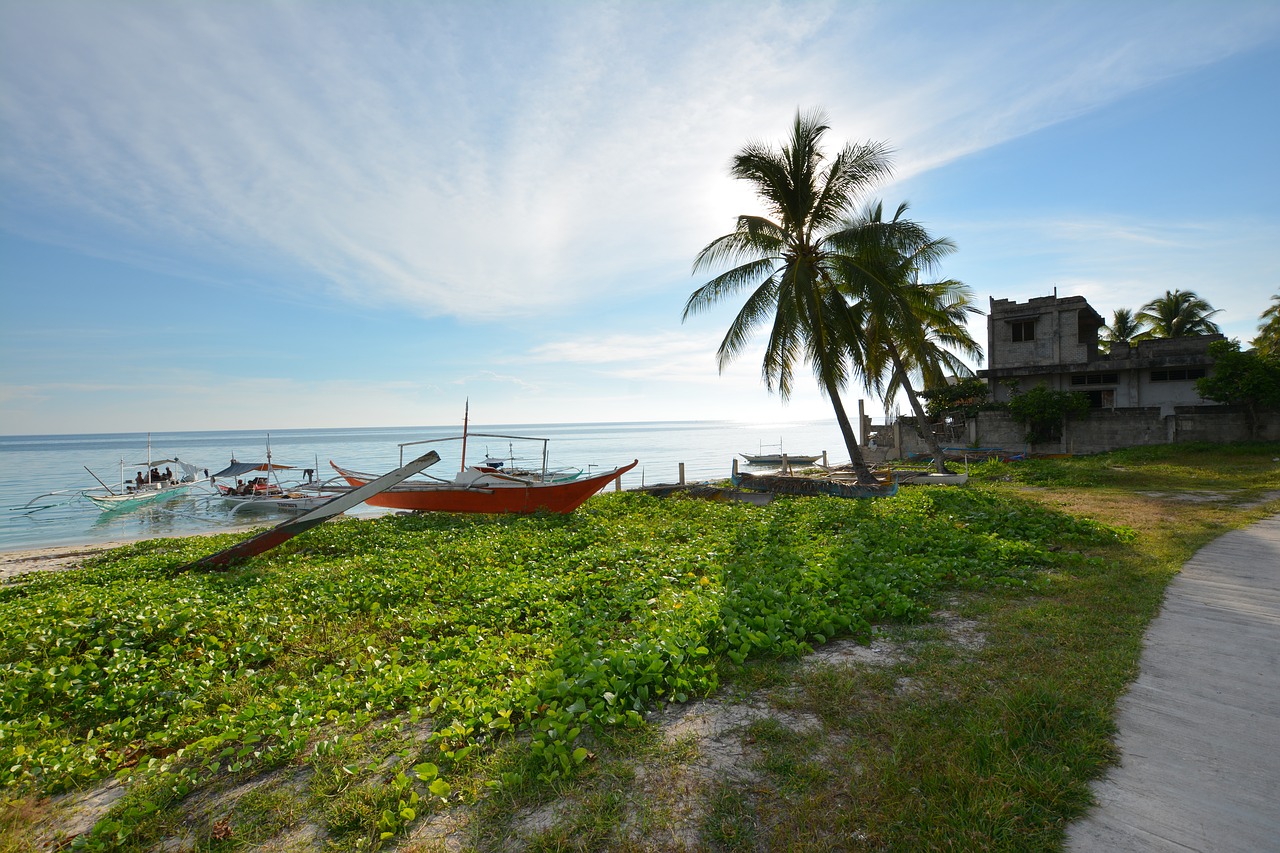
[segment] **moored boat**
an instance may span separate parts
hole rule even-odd
[[[479,513],[531,514],[539,511],[563,514],[571,513],[602,488],[637,465],[638,459],[629,464],[606,472],[562,482],[550,482],[513,476],[488,466],[471,466],[463,469],[453,480],[421,481],[406,481],[365,500],[368,505],[399,510]],[[345,469],[331,461],[331,465],[354,489],[373,481],[375,476]]]
[[[186,494],[200,479],[200,467],[180,461],[177,457],[157,460],[151,458],[151,440],[148,434],[147,451],[147,460],[127,465],[122,458],[120,464],[120,482],[117,488],[108,487],[91,469],[85,468],[101,486],[101,490],[93,489],[83,490],[80,494],[105,512],[112,512],[131,509]],[[133,479],[126,479],[124,473],[126,466],[139,469]]]
[[[891,497],[898,492],[898,483],[878,484],[862,484],[822,478],[769,475],[755,475],[747,473],[739,473],[733,479],[734,484],[744,489],[781,494],[808,496],[819,496],[824,495],[847,498]]]
[[[779,452],[773,453],[765,453],[762,446],[757,454],[740,453],[740,455],[751,465],[763,466],[806,465],[811,465],[821,458],[821,454],[812,455],[784,453],[781,441],[776,446]]]

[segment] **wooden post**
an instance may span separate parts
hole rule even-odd
[[[684,486],[685,482],[685,463],[681,462],[679,465],[679,484]]]
[[[732,458],[732,476],[735,480],[739,474],[739,461],[737,457]]]
[[[822,454],[823,464],[822,462],[824,468],[830,467],[829,466],[827,450],[823,450]]]
[[[615,491],[619,492],[622,491],[622,477],[620,474],[615,480]]]
[[[865,414],[865,407],[864,400],[859,399],[858,404],[859,427],[860,435],[859,442],[862,446],[866,446],[868,442],[867,425],[867,420]]]

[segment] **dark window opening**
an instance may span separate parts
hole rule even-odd
[[[1015,321],[1011,323],[1012,335],[1012,341],[1016,342],[1031,341],[1035,339],[1035,319],[1023,321]]]
[[[1089,385],[1113,385],[1118,383],[1118,373],[1092,373],[1071,376],[1071,383],[1074,386]]]
[[[1189,367],[1187,368],[1175,368],[1156,370],[1151,370],[1151,381],[1155,382],[1170,381],[1185,381],[1203,378],[1208,374],[1205,367]]]
[[[1104,389],[1102,390],[1094,390],[1082,392],[1089,398],[1091,408],[1115,408],[1115,391],[1112,389]]]

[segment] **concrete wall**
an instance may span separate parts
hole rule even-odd
[[[982,412],[968,423],[968,446],[1003,449],[1016,452],[1089,454],[1133,446],[1196,442],[1227,443],[1251,440],[1246,412],[1229,407],[1176,407],[1173,415],[1163,418],[1159,407],[1104,410],[1091,410],[1086,418],[1068,421],[1062,439],[1030,446],[1025,440],[1025,429],[1005,411]],[[1280,412],[1260,414],[1257,440],[1280,441]],[[927,447],[912,427],[904,425],[899,432],[902,456],[928,452]]]

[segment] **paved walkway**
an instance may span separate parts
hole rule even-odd
[[[1280,851],[1280,518],[1279,514],[1242,530],[1230,532],[1199,551],[1170,583],[1162,610],[1147,631],[1139,676],[1118,705],[1120,764],[1092,787],[1098,805],[1068,829],[1066,850],[1084,853],[1095,851],[1241,851]]]

